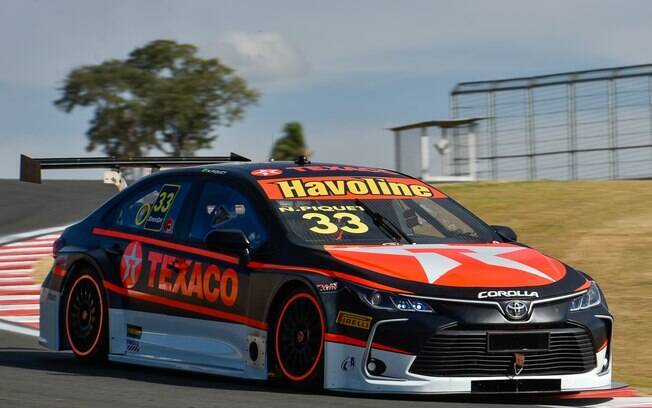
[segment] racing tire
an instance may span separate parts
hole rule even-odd
[[[84,362],[99,363],[106,361],[108,354],[108,310],[103,287],[95,272],[88,268],[83,268],[71,278],[64,296],[65,301],[63,310],[64,318],[64,331],[68,345],[77,359]]]
[[[292,386],[314,388],[320,387],[323,383],[324,340],[326,328],[324,314],[320,303],[314,294],[305,289],[299,289],[291,292],[285,296],[280,310],[273,326],[273,360],[283,382]]]

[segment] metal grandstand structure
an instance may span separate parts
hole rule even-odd
[[[477,174],[478,179],[599,179],[652,178],[652,65],[631,66],[498,80],[460,83],[452,91],[450,97],[450,118],[481,117],[487,118],[476,126]],[[468,143],[456,133],[451,139],[451,176],[468,174]]]
[[[395,165],[397,170],[429,182],[446,182],[475,181],[477,177],[476,129],[477,123],[483,118],[459,118],[455,119],[434,120],[403,125],[387,129],[394,133],[395,147]]]

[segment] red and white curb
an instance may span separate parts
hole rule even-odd
[[[7,237],[3,241],[10,240],[14,242],[0,245],[0,328],[24,334],[37,335],[39,327],[39,303],[40,285],[34,279],[32,274],[36,263],[45,258],[52,255],[52,244],[60,236],[62,228],[55,228]]]
[[[584,399],[579,403],[575,403],[566,405],[537,405],[540,407],[554,408],[565,407],[595,407],[624,408],[652,408],[652,398],[648,397],[610,397],[607,395],[603,397],[594,396]]]

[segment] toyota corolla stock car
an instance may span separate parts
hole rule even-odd
[[[263,380],[273,377],[297,386],[321,386],[331,390],[376,393],[409,393],[569,392],[612,388],[611,340],[614,324],[603,294],[590,276],[519,242],[513,229],[489,225],[433,186],[395,171],[364,167],[299,162],[247,163],[213,164],[160,171],[124,189],[82,221],[66,229],[53,247],[55,262],[43,284],[41,296],[40,343],[51,350],[71,350],[79,360],[94,362],[105,360]]]

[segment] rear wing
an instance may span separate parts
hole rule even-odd
[[[104,183],[115,184],[120,191],[127,186],[121,173],[123,168],[149,168],[156,171],[162,168],[194,166],[224,162],[247,162],[252,160],[231,152],[229,156],[185,157],[142,157],[124,158],[102,157],[56,158],[32,158],[21,154],[20,165],[20,180],[26,182],[41,183],[41,171],[57,169],[109,169],[104,175]]]

